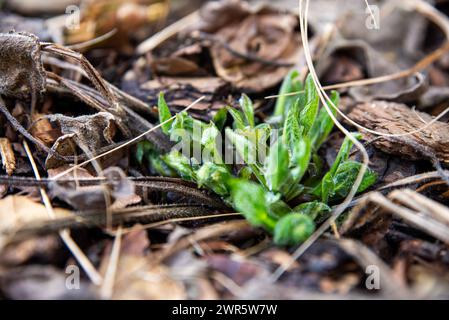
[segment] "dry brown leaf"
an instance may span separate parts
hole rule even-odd
[[[149,243],[146,231],[138,226],[135,226],[133,230],[123,237],[116,272],[113,299],[126,300],[134,299],[141,300],[176,299],[182,299],[186,297],[184,286],[170,275],[169,269],[162,265],[156,265],[149,263],[150,256],[146,253]],[[105,252],[106,259],[103,260],[102,266],[102,270],[105,270],[109,263],[110,249]]]
[[[232,0],[226,0],[206,4],[201,11],[201,20],[195,30],[206,33],[198,36],[212,42],[210,48],[215,69],[218,75],[238,88],[259,92],[278,84],[285,76],[291,67],[299,61],[300,47],[299,36],[295,29],[298,24],[298,18],[292,14],[284,13],[269,7],[263,7],[253,11],[249,9],[246,3]],[[235,51],[247,57],[238,56]]]
[[[31,119],[32,117],[33,124],[30,129],[30,133],[36,138],[42,141],[46,146],[51,146],[61,134],[59,130],[53,128],[49,120],[43,117],[45,115],[37,113],[33,113]]]
[[[0,34],[0,94],[11,97],[30,99],[33,95],[37,99],[45,90],[46,86],[46,75],[41,60],[41,54],[39,40],[36,36],[23,33],[10,33],[4,34]]]
[[[77,145],[81,148],[89,150],[93,155],[106,146],[113,143],[113,138],[116,132],[116,118],[111,114],[107,112],[100,112],[95,114],[76,117],[71,117],[60,114],[47,115],[48,120],[59,127],[63,135],[57,139],[52,148],[52,150],[56,151],[63,155],[72,156],[76,153]],[[49,154],[46,160],[46,168],[55,168],[62,165],[62,161],[53,154]]]
[[[0,250],[13,238],[14,234],[22,228],[27,226],[29,224],[41,221],[45,221],[49,219],[48,212],[44,205],[33,201],[29,197],[17,195],[12,195],[0,200]],[[54,211],[57,217],[63,217],[71,215],[69,210],[58,208],[54,208]]]
[[[168,13],[168,2],[164,0],[88,0],[84,2],[84,6],[82,10],[80,27],[72,30],[66,30],[65,43],[72,44],[92,40],[109,32],[116,28],[115,34],[103,44],[120,48],[124,48],[129,45],[129,40],[130,36],[135,34],[141,27],[156,23],[165,19]]]
[[[3,167],[6,171],[9,176],[13,173],[16,167],[16,161],[14,153],[10,142],[8,138],[0,138],[0,151]]]

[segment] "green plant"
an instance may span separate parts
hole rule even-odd
[[[244,215],[251,224],[265,229],[274,236],[274,242],[280,245],[292,245],[304,242],[315,230],[315,221],[321,221],[330,213],[331,209],[328,204],[343,198],[348,194],[357,176],[361,164],[349,159],[352,142],[346,137],[332,166],[327,172],[323,174],[323,164],[317,152],[332,130],[333,121],[324,108],[320,108],[319,98],[310,75],[303,84],[296,80],[298,76],[297,72],[291,72],[285,79],[279,94],[303,90],[295,98],[282,96],[277,101],[274,112],[268,123],[257,124],[253,105],[248,96],[244,95],[239,99],[241,110],[228,107],[221,109],[209,124],[191,117],[185,112],[177,114],[174,120],[162,127],[162,131],[176,141],[183,150],[193,151],[193,157],[185,157],[178,149],[156,158],[153,148],[147,146],[149,163],[158,174],[171,175],[175,172],[183,179],[196,182],[199,187],[209,189],[222,197],[225,202]],[[218,142],[223,131],[244,164],[238,166],[225,163],[221,153],[222,147]],[[358,192],[364,191],[376,181],[376,174],[368,168]],[[170,118],[171,114],[162,94],[159,99],[159,113],[161,122]],[[300,197],[312,199],[293,208],[290,204]],[[138,148],[138,159],[145,159],[145,141]],[[228,113],[233,119],[232,128],[224,128]],[[334,104],[338,106],[339,98],[338,92],[332,92],[331,97]],[[274,132],[279,134],[277,141],[273,136]]]

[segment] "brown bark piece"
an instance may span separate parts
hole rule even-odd
[[[414,111],[405,105],[383,101],[374,101],[369,103],[363,103],[358,105],[350,112],[349,117],[356,122],[370,129],[385,133],[394,134],[402,134],[414,131],[424,126],[434,118],[426,113]],[[398,155],[414,160],[425,158],[437,159],[442,162],[449,163],[449,124],[438,121],[430,126],[420,131],[410,135],[398,137],[382,137],[376,140],[372,143],[379,149],[387,153]],[[373,134],[367,132],[363,132],[365,139],[370,140],[377,137]]]

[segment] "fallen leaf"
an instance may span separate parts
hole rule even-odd
[[[48,212],[45,206],[42,204],[32,201],[29,197],[17,195],[12,195],[0,200],[0,252],[5,245],[11,240],[13,239],[15,233],[19,231],[22,228],[27,226],[28,224],[45,221],[49,219]],[[54,208],[54,210],[56,217],[63,217],[71,215],[69,210],[58,208]]]
[[[25,300],[29,300],[40,299],[44,300],[79,299],[97,299],[90,284],[81,279],[79,285],[79,290],[68,290],[66,284],[67,274],[59,270],[52,266],[44,265],[30,265],[25,267],[15,268],[8,271],[1,275],[0,280],[2,290],[8,299]]]
[[[44,92],[46,88],[46,74],[41,61],[41,54],[39,40],[36,36],[30,34],[10,32],[6,34],[0,33],[0,94],[5,96],[25,99],[29,99],[33,96],[38,99]]]
[[[221,78],[231,83],[237,88],[252,91],[259,92],[278,84],[285,76],[293,65],[299,61],[300,48],[299,35],[295,30],[298,25],[298,18],[292,14],[283,13],[276,9],[266,6],[253,10],[249,9],[247,3],[233,0],[225,0],[206,4],[200,11],[201,20],[191,34],[195,35],[195,31],[200,31],[199,38],[210,41],[210,50],[214,66],[217,73]]]
[[[124,236],[122,240],[119,259],[118,260],[112,299],[125,300],[147,300],[170,299],[183,299],[186,293],[182,284],[172,277],[168,268],[162,265],[151,263],[151,253],[146,253],[149,243],[146,231],[138,226],[135,226],[133,230]],[[111,248],[105,251],[105,258],[102,264],[102,270],[106,270],[106,268],[109,263],[109,257]]]
[[[0,138],[0,151],[3,167],[6,171],[9,176],[11,176],[14,171],[16,167],[16,161],[14,153],[10,142],[9,139],[5,138]]]

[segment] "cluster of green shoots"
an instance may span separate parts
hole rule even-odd
[[[332,166],[328,169],[318,155],[318,150],[332,130],[334,124],[326,109],[320,106],[319,98],[311,77],[307,78],[304,84],[298,80],[298,73],[293,71],[284,80],[272,116],[265,122],[257,123],[252,101],[244,94],[240,100],[240,110],[226,107],[218,111],[212,120],[208,123],[195,119],[186,112],[178,113],[174,119],[162,126],[162,131],[180,144],[183,148],[200,150],[202,155],[207,154],[199,159],[193,157],[189,158],[177,149],[161,156],[148,142],[139,143],[137,157],[139,161],[147,161],[153,172],[167,176],[178,176],[183,179],[197,183],[199,187],[208,189],[217,194],[229,205],[239,212],[253,225],[264,229],[273,235],[274,242],[279,245],[296,245],[306,240],[315,231],[315,224],[330,214],[331,210],[330,204],[347,197],[360,169],[361,163],[349,159],[352,142],[347,137],[343,142]],[[223,132],[243,161],[241,164],[225,164],[217,139]],[[172,117],[162,93],[158,103],[160,122],[165,122]],[[368,169],[357,192],[362,192],[376,182],[376,174]],[[332,92],[331,97],[334,105],[339,106],[339,93]],[[225,127],[228,113],[233,119],[232,127]],[[253,156],[260,154],[260,149],[268,150],[263,157]],[[274,143],[271,135],[276,130],[278,137]],[[291,92],[302,92],[295,96],[285,96]],[[188,137],[177,135],[176,131],[187,133]],[[355,137],[360,138],[360,134],[354,133]]]

